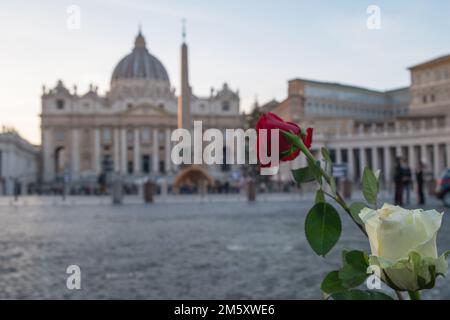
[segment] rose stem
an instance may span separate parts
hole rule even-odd
[[[294,145],[296,147],[301,150],[306,157],[312,162],[315,163],[316,160],[309,150],[304,144],[302,140],[297,136],[296,136],[291,133],[287,132],[283,132]],[[367,236],[365,229],[355,220],[351,213],[350,209],[346,203],[341,195],[337,191],[335,196],[327,194],[329,196],[339,204],[349,216],[351,219],[358,227],[365,236]],[[325,179],[328,185],[332,184],[331,183],[331,177],[320,167],[319,169],[322,175]]]
[[[421,296],[420,291],[408,291],[408,294],[411,300],[421,300]]]
[[[289,132],[283,131],[282,132],[293,144],[296,148],[300,149],[307,158],[314,164],[316,160],[308,148],[304,145],[303,140],[299,137]],[[333,199],[341,206],[351,219],[358,227],[366,237],[368,237],[367,233],[364,228],[364,227],[359,224],[354,218],[351,213],[350,209],[341,195],[337,191],[335,196],[325,192],[324,193]],[[320,166],[319,168],[321,174],[325,179],[329,186],[331,183],[331,178]],[[399,300],[404,300],[404,299],[400,291],[394,290]],[[415,291],[418,297],[420,300],[420,293]],[[411,298],[411,294],[409,292],[410,296]]]

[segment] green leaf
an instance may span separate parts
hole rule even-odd
[[[325,199],[325,195],[322,189],[319,189],[316,194],[315,201],[316,205],[317,203],[326,202]]]
[[[369,262],[368,257],[365,253],[361,251],[354,250],[344,254],[344,265],[339,272],[339,278],[342,282],[345,287],[350,288],[356,287],[362,284],[366,280],[369,275],[367,272],[367,268],[369,267]]]
[[[310,167],[307,167],[303,168],[292,170],[293,176],[296,182],[299,184],[307,183],[315,180],[315,177]]]
[[[344,291],[336,293],[334,293],[330,296],[335,300],[393,300],[393,298],[388,295],[381,292],[375,291],[364,290],[351,289],[353,290]]]
[[[362,210],[368,206],[364,203],[360,202],[356,202],[352,204],[349,209],[352,216],[358,224],[364,226],[364,224],[359,215]]]
[[[333,271],[328,274],[327,275],[322,282],[321,286],[321,290],[325,293],[327,294],[331,294],[347,290],[347,289],[343,284],[341,279],[339,279],[339,271]]]
[[[363,174],[363,178],[362,182],[363,186],[363,194],[367,202],[371,204],[376,205],[377,203],[377,198],[379,189],[379,185],[378,180],[372,170],[367,167],[364,170]]]
[[[321,202],[314,205],[307,215],[305,222],[305,231],[306,237],[311,247],[317,255],[324,256],[333,248],[338,241],[340,237],[342,229],[340,217],[335,208],[331,205],[325,202]]]
[[[345,253],[344,260],[346,264],[354,266],[356,270],[366,273],[369,266],[369,259],[367,255],[367,254],[362,251],[357,250],[353,250]]]

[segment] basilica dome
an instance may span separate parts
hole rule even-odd
[[[132,52],[120,60],[120,61],[114,69],[111,80],[112,84],[121,80],[155,80],[159,82],[164,82],[170,85],[168,74],[162,63],[154,56],[150,54],[146,46],[145,38],[143,36],[140,31],[135,40],[135,46]]]

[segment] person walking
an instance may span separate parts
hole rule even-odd
[[[417,193],[418,197],[418,204],[420,205],[424,205],[426,201],[425,199],[424,184],[425,166],[424,164],[421,160],[416,170]]]
[[[410,193],[412,185],[412,171],[408,164],[405,160],[402,160],[402,179],[403,187],[407,205],[410,205]]]
[[[404,205],[403,204],[403,185],[402,162],[400,157],[397,157],[396,160],[394,170],[394,177],[393,177],[395,188],[395,195],[394,204],[400,206]]]

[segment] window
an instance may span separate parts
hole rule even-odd
[[[57,100],[56,101],[56,108],[60,110],[64,109],[64,100],[60,99],[59,99]]]
[[[230,109],[230,105],[229,101],[225,101],[223,102],[222,103],[222,111],[229,111]]]
[[[433,94],[432,93],[430,97],[431,101],[431,102],[435,102],[435,95]]]
[[[427,97],[425,94],[422,98],[423,103],[426,104],[427,102]]]

